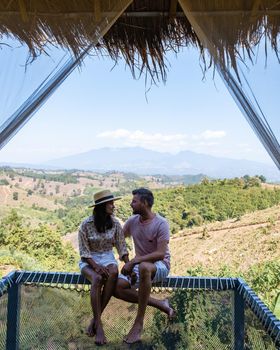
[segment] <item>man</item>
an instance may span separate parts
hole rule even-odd
[[[170,269],[170,257],[168,245],[169,241],[169,226],[166,220],[159,215],[152,212],[152,208],[154,201],[153,193],[149,190],[144,188],[140,188],[132,191],[133,196],[131,204],[134,215],[129,218],[125,224],[123,230],[125,236],[132,236],[134,243],[136,256],[131,260],[125,263],[123,267],[116,286],[115,296],[120,299],[134,303],[138,303],[138,309],[136,318],[132,327],[124,341],[130,344],[140,341],[142,332],[145,313],[147,305],[152,306],[164,312],[171,318],[174,316],[174,311],[170,306],[167,299],[160,300],[150,297],[152,281],[157,282],[161,281],[167,277]],[[135,287],[139,288],[137,293]]]

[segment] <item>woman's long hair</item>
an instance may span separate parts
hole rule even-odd
[[[103,233],[107,230],[105,229],[111,229],[113,226],[113,221],[111,215],[108,215],[106,212],[106,203],[102,203],[102,204],[95,206],[93,210],[94,219],[94,223],[96,228],[99,233]]]

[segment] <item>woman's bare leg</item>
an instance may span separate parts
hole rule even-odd
[[[111,264],[107,266],[107,268],[109,272],[109,276],[105,282],[102,293],[101,300],[101,313],[103,312],[108,303],[114,292],[115,288],[118,278],[118,269],[117,265],[113,264]]]
[[[101,320],[101,290],[104,283],[102,276],[97,274],[91,267],[87,266],[82,269],[82,273],[91,283],[91,290],[90,294],[91,304],[93,314],[93,318],[88,328],[88,335],[93,337],[96,333],[96,338],[95,343],[99,345],[104,345],[107,341],[104,332]]]

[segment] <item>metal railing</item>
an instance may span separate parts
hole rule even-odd
[[[240,350],[244,349],[245,339],[245,306],[251,310],[259,321],[265,331],[271,338],[275,345],[276,349],[280,348],[280,322],[247,284],[241,278],[224,278],[202,277],[181,277],[171,276],[162,282],[153,285],[153,291],[159,291],[185,289],[207,291],[224,291],[231,290],[234,295],[232,304],[233,322],[233,335],[234,341],[233,350]],[[20,314],[21,310],[20,295],[21,285],[28,285],[54,287],[80,291],[83,290],[89,290],[91,284],[81,274],[77,273],[29,271],[15,271],[4,277],[0,282],[0,298],[8,293],[6,332],[6,350],[19,350]]]

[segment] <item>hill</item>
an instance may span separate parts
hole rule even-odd
[[[256,264],[272,260],[280,260],[280,205],[271,208],[244,215],[238,220],[234,219],[210,223],[197,227],[181,230],[176,234],[171,236],[170,245],[172,260],[171,275],[186,275],[190,271],[195,269],[208,270],[219,274],[222,268],[227,268],[229,272],[238,272],[243,273],[247,271]],[[71,243],[75,250],[78,251],[77,232],[72,232],[63,237],[64,241]]]
[[[255,290],[262,294],[266,290],[265,299],[272,307],[279,287],[280,252],[279,239],[280,227],[279,223],[280,193],[279,186],[264,183],[264,176],[252,177],[246,176],[242,178],[215,180],[203,179],[200,184],[185,186],[177,184],[178,178],[162,176],[143,176],[113,172],[105,174],[79,171],[48,171],[25,169],[3,169],[0,179],[0,263],[2,273],[6,273],[11,269],[43,269],[77,271],[78,255],[70,245],[77,239],[77,229],[83,218],[92,212],[87,207],[92,200],[93,193],[98,189],[106,187],[123,196],[116,206],[116,215],[124,222],[131,214],[131,189],[141,186],[146,186],[154,189],[155,199],[154,210],[160,213],[168,219],[171,229],[172,274],[243,276]],[[167,181],[173,181],[172,186]]]
[[[173,175],[196,174],[202,173],[214,178],[230,178],[243,176],[246,174],[253,176],[257,174],[262,174],[271,181],[280,180],[280,176],[279,171],[276,166],[247,160],[240,160],[216,157],[205,154],[201,154],[190,151],[183,151],[176,154],[164,153],[148,150],[138,147],[132,148],[107,148],[97,149],[82,153],[49,161],[44,165],[54,167],[68,169],[75,168],[96,171],[109,171],[113,169],[120,171],[128,172],[132,171],[138,174],[158,174]]]
[[[256,211],[252,213],[244,215],[238,220],[234,219],[217,222],[209,223],[202,226],[181,230],[176,234],[171,236],[170,242],[171,262],[171,275],[189,275],[239,277],[243,277],[246,281],[273,310],[274,310],[277,295],[280,293],[280,278],[279,274],[280,262],[280,205],[268,209]],[[77,231],[63,237],[64,241],[71,244],[78,253]],[[276,314],[280,317],[280,311]]]
[[[200,268],[203,270],[210,270],[217,273],[224,267],[228,267],[228,272],[243,273],[247,271],[256,264],[272,260],[278,260],[280,262],[280,205],[263,210],[259,210],[245,215],[238,220],[234,219],[211,223],[199,227],[182,230],[171,237],[171,250],[173,258],[172,269],[172,274],[186,274],[189,270]]]
[[[190,151],[183,151],[176,154],[165,153],[148,150],[138,147],[132,148],[106,148],[96,149],[86,152],[48,161],[42,164],[1,164],[4,166],[39,169],[44,169],[48,171],[60,169],[77,169],[95,172],[109,172],[114,171],[130,173],[133,172],[142,175],[153,175],[158,174],[170,176],[183,176],[187,174],[190,176],[198,174],[213,178],[227,178],[240,177],[246,174],[253,176],[257,174],[263,174],[269,181],[276,182],[280,182],[280,176],[279,171],[273,163],[269,164],[241,159],[232,159],[212,156],[205,154],[201,154]]]
[[[0,177],[0,215],[4,216],[12,208],[16,208],[18,213],[22,215],[35,224],[40,222],[51,223],[56,226],[62,235],[74,231],[79,225],[82,219],[91,212],[87,208],[92,201],[93,195],[97,190],[104,188],[110,188],[116,195],[120,195],[124,198],[118,203],[116,214],[124,221],[129,217],[130,209],[131,191],[138,187],[148,187],[155,191],[155,209],[169,220],[172,234],[181,229],[217,220],[221,221],[231,218],[237,218],[246,213],[270,207],[280,202],[280,191],[277,186],[264,183],[265,179],[263,176],[251,177],[247,175],[242,178],[215,180],[204,178],[202,174],[191,176],[168,176],[164,175],[148,176],[141,176],[130,173],[111,172],[103,174],[86,171],[51,171],[28,169],[19,169],[3,168]],[[191,184],[196,181],[200,181],[200,184]],[[193,185],[185,186],[186,182]]]

